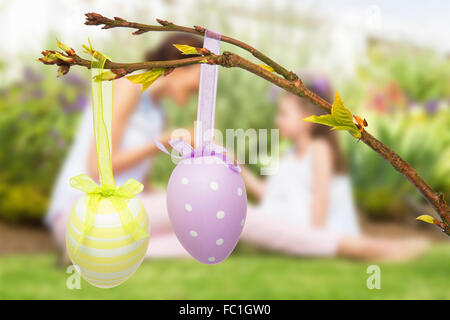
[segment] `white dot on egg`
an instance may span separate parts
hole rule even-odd
[[[216,260],[215,257],[209,257],[208,260],[210,262],[214,262]]]
[[[185,210],[189,212],[193,211],[192,210],[192,206],[188,203],[186,203],[185,206]]]
[[[238,187],[240,188],[237,188],[237,194],[238,196],[242,196],[243,192],[242,193],[242,188]]]
[[[245,221],[243,218],[241,221],[241,227],[243,227],[245,223]]]
[[[192,237],[197,237],[198,235],[198,233],[196,231],[192,230],[191,229],[190,234]]]
[[[188,178],[184,177],[185,178],[182,178],[181,182],[183,185],[187,185],[189,182]]]
[[[216,217],[219,219],[223,219],[225,215],[225,212],[222,210],[221,210],[217,212]]]
[[[219,246],[223,244],[224,240],[222,238],[218,238],[220,239],[217,239],[216,244],[217,245]]]
[[[212,181],[209,185],[211,189],[215,191],[218,190],[218,183],[214,181]]]

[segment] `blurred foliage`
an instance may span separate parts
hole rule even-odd
[[[85,93],[87,88],[83,80],[74,75],[67,76],[61,80],[56,80],[54,74],[45,76],[31,69],[26,69],[21,80],[1,89],[0,109],[0,218],[10,221],[36,220],[42,216],[46,209],[49,194],[63,159],[72,139],[80,110],[85,106],[87,97]]]
[[[353,105],[360,105],[359,112],[369,120],[368,130],[375,136],[409,162],[431,186],[435,190],[450,195],[450,111],[449,107],[450,97],[450,65],[449,60],[429,52],[396,50],[378,44],[369,49],[368,59],[358,71],[359,78],[347,88],[356,98]],[[345,144],[354,186],[355,198],[360,208],[367,213],[377,216],[399,216],[409,212],[415,216],[423,210],[425,201],[414,187],[402,176],[398,173],[383,159],[365,146],[353,146],[351,141],[346,139]]]
[[[438,55],[432,51],[409,47],[405,45],[395,45],[378,41],[369,46],[367,63],[360,66],[359,71],[360,80],[371,82],[388,83],[393,81],[401,87],[412,101],[424,103],[437,98],[450,98],[450,58]]]
[[[371,133],[402,156],[435,190],[450,194],[450,130],[450,113],[448,109],[430,115],[422,110],[412,114],[406,114],[402,112],[386,115],[371,115],[369,124]],[[403,176],[393,169],[391,165],[366,146],[356,148],[349,145],[347,152],[354,186],[355,198],[360,208],[365,212],[379,216],[403,215],[414,208],[421,208],[418,204],[424,201],[420,194]]]

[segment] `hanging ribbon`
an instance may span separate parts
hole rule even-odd
[[[208,156],[215,156],[223,160],[228,167],[234,171],[240,173],[241,171],[239,164],[235,165],[226,155],[226,149],[218,145],[214,144],[214,126],[215,110],[217,87],[218,65],[201,64],[201,68],[198,103],[197,121],[195,131],[195,150],[191,145],[180,139],[169,140],[169,144],[174,149],[180,153],[180,156],[174,156],[178,159],[184,159]],[[207,29],[205,30],[203,47],[215,54],[219,54],[221,34]],[[154,140],[155,145],[163,152],[170,154],[168,150],[158,141]]]
[[[217,87],[218,69],[218,65],[212,65],[203,63],[201,67],[197,117],[197,124],[195,132],[195,143],[196,149],[208,148],[214,143],[214,126],[215,110]],[[204,41],[203,47],[215,54],[219,54],[221,34],[209,30],[205,30]]]
[[[116,187],[113,174],[111,157],[112,151],[111,129],[112,119],[112,108],[113,104],[112,97],[112,81],[96,81],[95,77],[102,74],[107,57],[96,51],[91,62],[91,79],[93,103],[93,116],[94,132],[97,154],[100,184],[99,186],[88,176],[84,174],[79,175],[70,179],[70,185],[75,188],[84,192],[87,197],[87,203],[85,217],[81,234],[77,247],[75,249],[75,253],[82,243],[87,233],[93,228],[96,215],[100,201],[105,198],[109,199],[113,205],[119,216],[124,229],[137,241],[148,236],[147,232],[138,224],[129,210],[127,200],[131,199],[143,190],[143,185],[134,179],[130,179],[120,187]]]

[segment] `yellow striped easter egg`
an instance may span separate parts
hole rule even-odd
[[[86,234],[81,245],[78,246],[83,228],[86,211],[87,197],[83,196],[74,206],[67,223],[66,236],[66,244],[69,256],[74,265],[78,265],[81,276],[92,285],[103,288],[110,288],[119,285],[130,277],[140,265],[148,248],[149,236],[137,241],[124,229],[119,216],[111,201],[107,198],[101,198],[95,218],[94,226]],[[128,207],[136,222],[149,234],[149,220],[141,200],[135,197],[127,201]]]

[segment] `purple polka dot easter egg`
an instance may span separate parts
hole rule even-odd
[[[198,261],[207,264],[216,264],[226,259],[234,249],[242,232],[246,218],[247,200],[244,183],[239,173],[233,170],[219,158],[214,156],[208,156],[182,160],[176,167],[172,173],[167,187],[167,205],[169,217],[174,231],[183,247]]]

